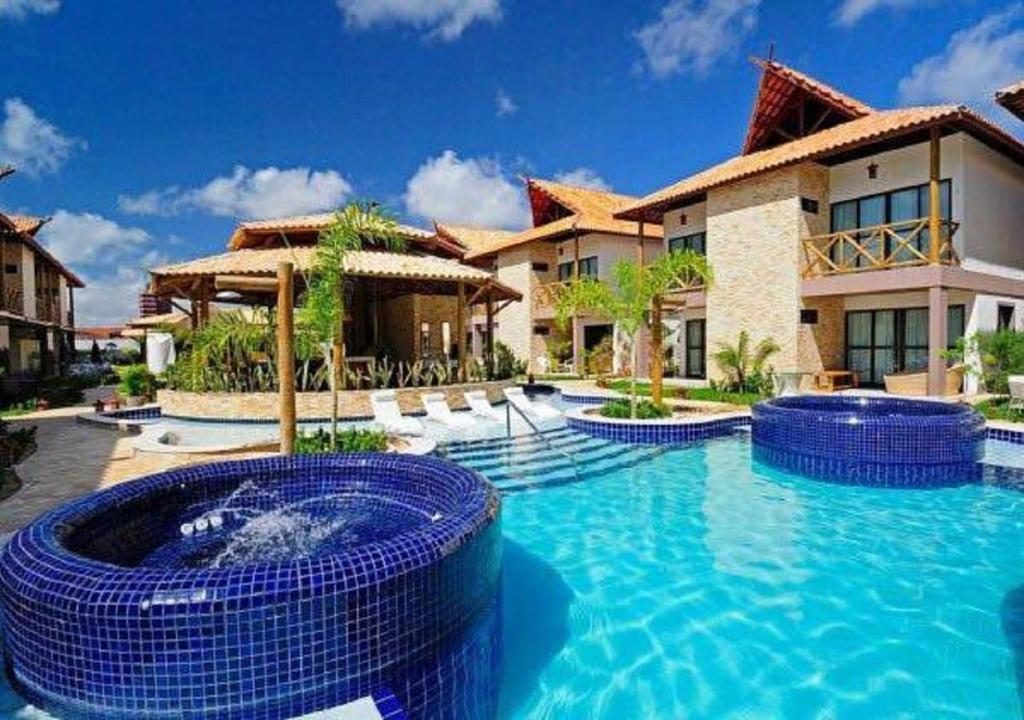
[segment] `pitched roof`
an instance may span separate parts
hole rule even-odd
[[[435,229],[437,234],[459,244],[466,251],[478,251],[485,250],[501,243],[515,235],[515,231],[464,226],[435,222]]]
[[[463,264],[455,260],[436,256],[365,250],[348,252],[345,257],[345,271],[349,276],[434,281],[463,281],[476,286],[491,285],[503,290],[506,297],[519,298],[519,293],[494,281],[490,272]],[[299,273],[313,270],[316,248],[311,246],[289,248],[244,249],[150,269],[153,277],[237,275],[273,276],[280,262],[292,262]]]
[[[240,249],[253,246],[262,242],[269,236],[284,233],[318,232],[330,226],[334,218],[334,212],[323,213],[241,222],[232,235],[228,245],[229,249]],[[420,240],[429,241],[434,235],[430,232],[422,229],[404,225],[398,225],[398,232],[411,240]]]
[[[872,143],[922,130],[937,125],[950,125],[978,136],[1024,161],[1024,145],[997,126],[964,106],[942,105],[880,111],[765,150],[735,157],[650,194],[618,212],[616,217],[634,219],[656,216],[671,208],[701,196],[710,189],[800,162],[820,160]]]
[[[0,179],[3,179],[15,172],[15,168],[9,165],[0,165]]]
[[[1024,120],[1024,80],[1003,88],[995,93],[996,102],[1015,115],[1020,119]]]
[[[539,240],[556,240],[573,234],[600,233],[632,237],[639,236],[638,223],[617,219],[613,214],[635,202],[636,198],[603,190],[574,186],[547,180],[527,179],[527,187],[536,220],[541,220],[537,211],[539,198],[548,198],[566,210],[564,216],[514,234],[487,248],[470,250],[465,257],[469,260]],[[645,230],[645,234],[653,238],[662,237],[662,228],[655,226]]]
[[[11,214],[7,216],[12,222],[16,230],[34,236],[42,226],[49,222],[50,218],[37,217],[25,215]]]
[[[808,126],[821,129],[872,113],[875,109],[816,79],[776,61],[753,59],[754,63],[763,70],[754,104],[743,149],[744,155],[764,148],[772,144],[773,135],[780,134],[781,127],[788,121],[797,129],[796,135],[806,135]]]

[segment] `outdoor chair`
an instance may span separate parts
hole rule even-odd
[[[562,418],[563,414],[555,408],[545,403],[531,401],[525,394],[521,387],[505,388],[504,393],[508,401],[529,420],[535,423],[548,423]]]
[[[1008,384],[1010,399],[1007,407],[1008,411],[1015,412],[1024,412],[1024,375],[1010,375],[1008,378]]]
[[[416,418],[403,416],[397,401],[395,390],[381,390],[371,393],[370,400],[375,422],[383,428],[388,433],[400,435],[422,435],[424,431],[423,424]]]
[[[474,416],[496,421],[502,420],[502,414],[490,402],[485,391],[481,390],[469,391],[464,393],[465,400],[471,411]]]
[[[450,429],[466,429],[475,425],[473,420],[468,413],[456,414],[452,412],[443,393],[427,393],[420,396],[428,419],[443,425]]]

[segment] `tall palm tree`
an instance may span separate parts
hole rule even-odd
[[[660,306],[660,298],[667,292],[682,286],[691,285],[698,279],[707,286],[713,278],[704,256],[691,251],[664,254],[650,265],[641,266],[629,260],[620,260],[613,268],[614,286],[590,277],[576,277],[561,291],[556,303],[556,322],[564,328],[572,316],[584,312],[589,312],[615,324],[619,332],[629,339],[633,371],[630,384],[631,416],[635,418],[637,397],[636,388],[636,374],[640,330],[656,320],[659,326],[654,334],[658,339],[657,347],[651,349],[660,357],[662,351],[660,344],[660,313],[651,312],[653,306]],[[661,376],[657,380],[660,394]]]
[[[308,333],[318,343],[330,343],[331,388],[332,394],[331,439],[332,449],[336,449],[339,402],[339,393],[344,383],[344,339],[346,258],[349,253],[371,246],[399,252],[405,248],[404,238],[398,233],[396,221],[376,203],[353,202],[335,212],[331,225],[322,231],[318,237],[312,270],[305,276],[306,288],[300,307],[299,324],[304,333]]]

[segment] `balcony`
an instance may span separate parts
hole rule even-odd
[[[20,315],[24,315],[24,300],[21,288],[15,287],[9,287],[0,292],[0,310],[10,313]]]
[[[803,278],[816,278],[931,264],[928,219],[923,218],[870,227],[847,230],[805,238],[803,242],[806,264],[803,271]],[[959,261],[951,241],[960,224],[943,219],[940,223],[941,232],[938,260],[941,265],[958,265]]]
[[[60,309],[59,297],[50,297],[37,295],[36,302],[36,319],[43,322],[58,324],[63,324]]]

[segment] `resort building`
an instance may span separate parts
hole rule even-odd
[[[3,373],[0,385],[3,395],[16,395],[31,387],[41,379],[61,374],[73,360],[74,340],[74,313],[73,290],[84,287],[83,282],[38,242],[36,235],[49,219],[0,212],[0,367]],[[12,168],[0,168],[0,180],[14,172]]]
[[[364,366],[374,359],[387,358],[393,362],[441,362],[456,360],[465,368],[467,327],[470,308],[481,305],[485,317],[494,317],[506,304],[522,299],[519,292],[495,280],[489,272],[460,262],[468,248],[443,235],[407,226],[398,226],[406,247],[400,253],[368,246],[346,255],[346,313],[344,334],[346,361],[350,366]],[[241,223],[231,237],[226,253],[151,269],[151,295],[190,302],[179,308],[188,312],[194,326],[201,326],[209,319],[212,304],[268,305],[273,302],[274,277],[280,262],[293,262],[300,292],[303,274],[313,269],[318,234],[331,224],[334,214],[321,214]]]
[[[580,187],[544,180],[526,179],[526,187],[532,218],[532,227],[517,233],[478,232],[478,244],[468,239],[464,260],[492,271],[499,283],[517,289],[526,300],[505,310],[494,330],[496,339],[506,344],[517,358],[527,361],[529,370],[534,373],[560,369],[553,360],[565,359],[564,370],[583,369],[587,353],[593,351],[606,338],[612,339],[614,369],[622,372],[628,354],[614,327],[602,318],[584,315],[574,318],[566,331],[555,324],[555,300],[560,287],[577,275],[610,280],[615,262],[624,258],[645,262],[664,252],[661,226],[648,225],[646,234],[641,234],[641,224],[617,219],[613,214],[635,202],[635,198],[606,191]],[[486,337],[482,318],[474,317],[474,337]],[[640,372],[645,372],[645,361],[642,357]]]
[[[942,353],[965,334],[1004,327],[1024,328],[1024,246],[1018,237],[1024,218],[1024,146],[1010,134],[964,106],[948,105],[878,110],[779,62],[761,61],[762,76],[741,153],[615,211],[616,219],[663,228],[666,248],[689,247],[706,253],[716,278],[711,288],[699,292],[678,319],[686,325],[676,349],[684,375],[718,378],[718,371],[706,359],[720,343],[735,343],[740,332],[747,331],[754,342],[769,336],[782,348],[774,363],[777,370],[806,373],[805,387],[820,370],[856,371],[863,385],[881,385],[886,375],[917,370],[931,395],[947,394],[947,360]]]

